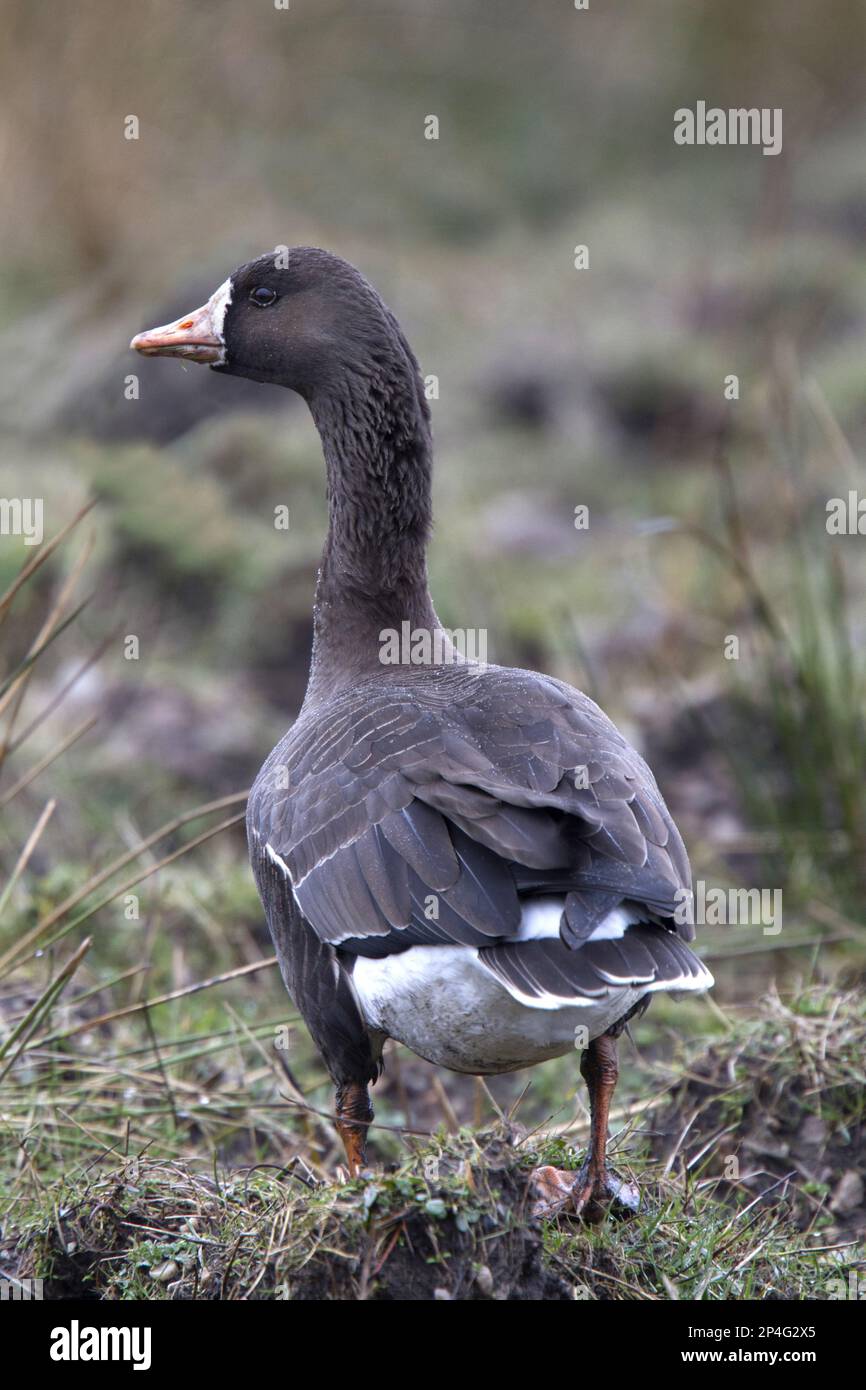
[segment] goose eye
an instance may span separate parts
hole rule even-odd
[[[277,296],[276,292],[269,288],[263,286],[254,288],[250,293],[250,301],[258,307],[267,307],[272,304],[276,300]]]

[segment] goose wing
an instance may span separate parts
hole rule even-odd
[[[247,821],[258,882],[283,876],[299,913],[321,942],[351,953],[385,955],[419,943],[501,947],[518,940],[525,894],[559,892],[566,895],[559,937],[569,954],[584,947],[599,919],[625,900],[643,908],[648,920],[663,919],[686,941],[694,935],[685,911],[692,883],[684,846],[647,765],[591,700],[564,684],[535,673],[503,668],[452,667],[368,683],[332,700],[314,721],[303,716],[264,765],[251,794]],[[610,941],[608,955],[624,948]]]

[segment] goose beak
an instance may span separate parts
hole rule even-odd
[[[169,356],[206,364],[217,364],[225,361],[225,346],[222,334],[214,320],[214,299],[175,322],[137,334],[131,341],[130,348],[146,356]]]

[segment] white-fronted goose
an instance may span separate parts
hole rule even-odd
[[[270,254],[242,266],[194,314],[132,340],[138,352],[209,363],[216,371],[292,388],[306,400],[320,435],[327,469],[329,527],[316,589],[313,654],[306,698],[297,720],[263,766],[250,795],[247,818],[252,865],[286,984],[335,1080],[337,1122],[352,1173],[362,1168],[372,1111],[367,1088],[379,1075],[383,1042],[393,1037],[433,1063],[464,1073],[491,1074],[525,1067],[582,1046],[581,1071],[589,1087],[592,1121],[589,1153],[577,1177],[543,1170],[542,1189],[596,1218],[615,1194],[632,1206],[637,1195],[606,1170],[607,1113],[617,1076],[617,1036],[655,991],[708,990],[713,977],[685,943],[692,938],[690,867],[683,843],[648,767],[597,706],[583,694],[551,676],[462,660],[443,633],[427,588],[426,549],[431,523],[431,430],[417,362],[397,322],[373,287],[350,264],[320,249],[296,247],[282,261]],[[383,664],[383,633],[402,631],[430,633],[425,664]]]

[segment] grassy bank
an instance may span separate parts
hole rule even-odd
[[[20,1277],[43,1278],[47,1297],[190,1299],[815,1299],[835,1297],[864,1266],[862,1172],[866,1139],[863,1064],[866,1016],[862,1001],[814,991],[786,1003],[773,996],[752,1016],[728,1022],[723,1038],[667,1076],[646,1067],[642,1087],[619,1097],[615,1165],[641,1182],[642,1211],[589,1230],[567,1218],[535,1220],[530,1173],[539,1162],[577,1167],[582,1135],[574,1125],[525,1130],[516,1112],[481,1130],[401,1136],[399,1156],[364,1180],[341,1182],[322,1170],[320,1147],[293,1140],[288,1161],[208,1165],[195,1144],[175,1159],[160,1159],[129,1130],[126,1144],[84,1157],[76,1147],[57,1165],[25,1140],[17,1174],[4,1195],[3,1256]],[[288,1107],[275,1122],[275,1136],[287,1121]]]

